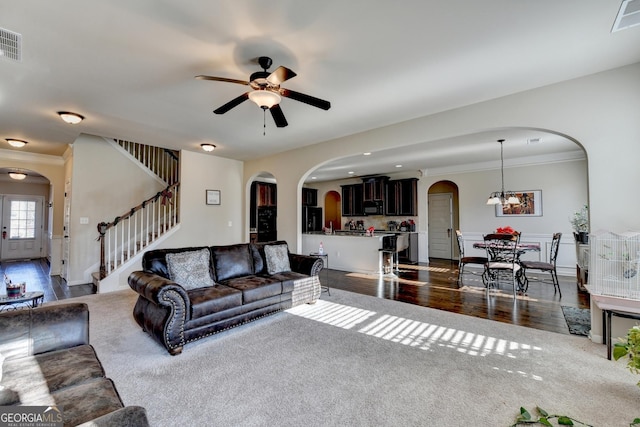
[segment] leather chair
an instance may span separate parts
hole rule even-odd
[[[457,282],[459,287],[461,284],[461,280],[464,273],[464,268],[467,264],[478,265],[482,266],[482,273],[480,274],[482,278],[483,284],[487,285],[486,269],[485,266],[488,260],[487,257],[473,256],[465,256],[464,245],[464,239],[462,234],[460,230],[456,230],[456,234],[459,252],[459,264]],[[474,272],[469,272],[472,274],[478,275],[478,273]]]
[[[552,239],[549,257],[549,262],[537,261],[521,261],[520,263],[523,269],[523,286],[525,290],[528,289],[529,281],[535,281],[543,283],[550,283],[554,285],[554,293],[558,292],[561,298],[561,292],[556,270],[556,263],[559,247],[559,245],[562,233],[554,233]],[[527,274],[528,270],[537,270],[545,273],[549,273],[551,277],[551,282],[535,277],[530,278]]]

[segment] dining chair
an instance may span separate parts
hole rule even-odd
[[[524,260],[520,262],[523,269],[523,286],[525,290],[528,289],[529,280],[544,283],[550,283],[554,285],[554,293],[558,292],[561,298],[561,292],[556,270],[556,263],[559,247],[559,245],[562,233],[554,233],[551,244],[548,262],[540,261],[530,261]],[[537,270],[546,273],[550,273],[551,278],[551,282],[537,277],[533,277],[529,278],[527,274],[528,270]]]
[[[459,258],[458,275],[457,282],[459,287],[461,284],[462,276],[464,273],[464,269],[467,264],[478,265],[482,266],[482,273],[478,273],[470,270],[470,273],[476,275],[480,275],[483,283],[486,287],[487,283],[486,270],[485,266],[488,260],[487,257],[473,256],[465,256],[464,245],[464,239],[462,234],[460,230],[456,230],[456,234],[459,252]]]
[[[487,288],[495,287],[499,287],[499,280],[501,276],[509,277],[513,287],[514,299],[519,288],[518,278],[521,273],[521,269],[517,247],[519,239],[519,235],[503,234],[494,234],[488,234],[483,237],[488,261],[486,264]]]

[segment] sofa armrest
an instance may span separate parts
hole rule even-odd
[[[138,406],[127,406],[79,425],[78,427],[109,427],[113,426],[124,427],[146,427],[150,425],[148,421],[145,408]]]
[[[5,358],[9,359],[28,356],[86,344],[89,344],[89,315],[88,306],[82,302],[47,305],[28,310],[13,310],[0,313],[0,328],[3,332],[0,336],[0,352]]]
[[[323,268],[324,264],[322,259],[318,257],[311,256],[291,253],[289,253],[289,258],[291,270],[298,273],[305,274],[310,276],[314,276],[318,275]]]
[[[158,305],[172,307],[176,305],[184,306],[187,314],[191,312],[190,307],[190,300],[185,289],[177,283],[156,274],[143,271],[134,271],[129,275],[128,282],[130,287],[139,294],[148,300]]]

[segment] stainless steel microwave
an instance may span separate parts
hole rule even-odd
[[[383,215],[384,213],[383,202],[381,201],[364,201],[363,206],[364,214],[369,215]]]

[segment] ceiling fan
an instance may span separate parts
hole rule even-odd
[[[258,62],[263,71],[258,71],[251,74],[249,81],[202,75],[197,75],[195,79],[219,81],[234,83],[251,86],[252,90],[244,93],[213,111],[216,114],[224,114],[248,99],[254,102],[265,111],[269,109],[277,127],[286,127],[288,124],[280,106],[281,97],[289,98],[327,111],[331,106],[330,102],[308,95],[280,87],[282,83],[296,76],[295,72],[285,67],[281,66],[271,73],[266,70],[272,66],[272,59],[266,56],[258,57]]]

